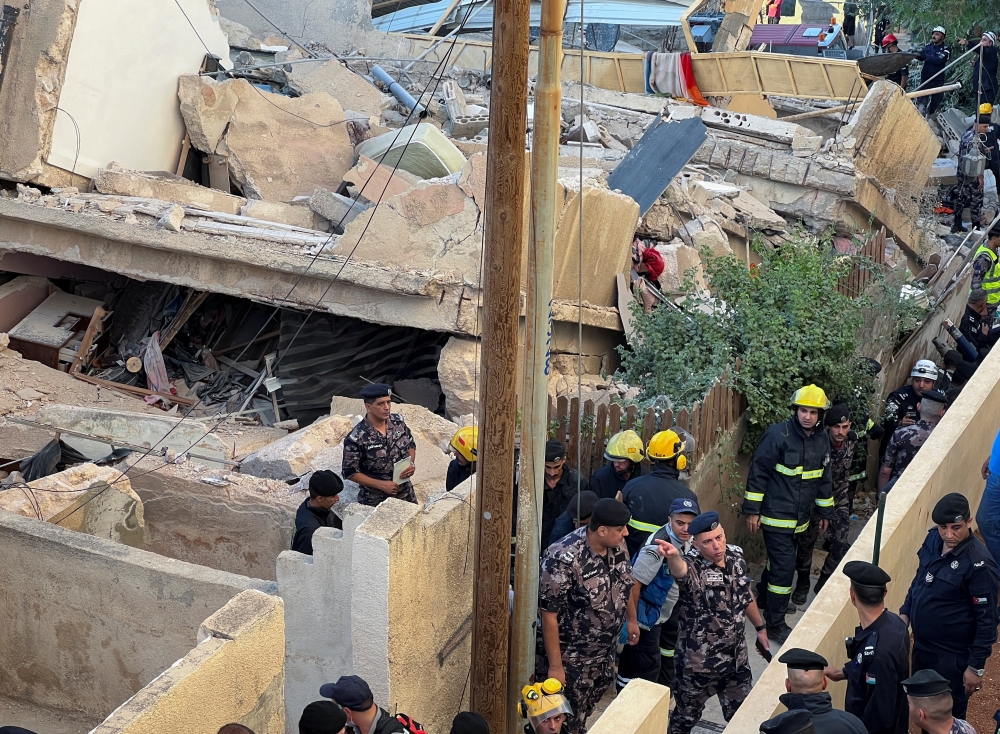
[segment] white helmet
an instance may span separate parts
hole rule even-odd
[[[938,368],[932,360],[922,359],[917,361],[911,371],[910,376],[930,379],[935,380],[938,375]]]
[[[942,26],[936,26],[932,29],[932,33],[938,32],[942,34],[942,35],[946,35],[946,29]]]

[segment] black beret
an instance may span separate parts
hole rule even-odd
[[[781,714],[760,724],[759,731],[763,734],[807,734],[815,731],[812,721],[812,714],[804,709],[792,709]]]
[[[955,402],[961,393],[963,387],[953,387],[946,391],[947,400],[948,400],[947,406],[951,406]]]
[[[343,491],[344,485],[342,478],[330,470],[319,470],[314,472],[310,478],[309,484],[309,488],[311,492],[319,496],[335,496],[339,494]]]
[[[966,497],[959,493],[951,493],[946,495],[939,500],[935,506],[932,513],[932,518],[933,522],[940,525],[954,523],[959,523],[972,518],[969,503]]]
[[[871,563],[863,561],[851,561],[845,564],[843,571],[846,576],[851,579],[853,583],[860,586],[879,587],[885,587],[891,580],[890,575],[879,567]]]
[[[778,658],[779,662],[784,663],[789,669],[806,670],[824,670],[828,663],[827,660],[822,656],[817,653],[799,648],[793,648],[784,653]]]
[[[720,524],[720,520],[718,512],[714,511],[707,511],[694,518],[688,526],[687,531],[693,536],[716,529]]]
[[[996,237],[1000,237],[1000,223],[996,224],[990,230],[988,234],[988,238]]]
[[[945,393],[939,390],[933,389],[931,390],[926,390],[921,393],[921,400],[930,400],[944,404],[948,402]]]
[[[546,442],[545,451],[545,462],[549,463],[558,461],[566,457],[567,451],[567,447],[560,441],[555,439],[551,439]]]
[[[485,719],[479,714],[467,711],[457,713],[454,719],[450,730],[450,734],[490,734],[489,726]]]
[[[360,392],[360,396],[364,401],[369,403],[381,398],[387,397],[391,397],[391,386],[384,383],[373,383],[363,388]]]
[[[595,503],[591,515],[591,523],[597,527],[605,526],[614,527],[626,526],[631,518],[631,513],[625,504],[617,500],[609,498],[604,498]]]
[[[346,726],[347,718],[341,707],[332,701],[318,701],[308,704],[303,711],[299,721],[298,728],[300,734],[339,734]]]
[[[600,498],[595,492],[588,490],[582,490],[571,498],[564,511],[572,518],[583,520],[589,519],[591,517],[594,507]]]
[[[836,404],[827,411],[824,421],[826,426],[835,426],[846,420],[850,420],[850,408],[845,404]]]
[[[951,689],[949,681],[937,672],[930,669],[925,669],[916,672],[909,678],[901,682],[906,695],[917,697],[926,697],[935,696],[946,693],[950,693]]]

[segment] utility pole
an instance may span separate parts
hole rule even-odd
[[[561,88],[559,79],[566,0],[542,0],[538,73],[536,78],[531,168],[531,231],[529,251],[525,328],[525,383],[523,398],[521,442],[522,470],[518,496],[518,514],[511,663],[509,679],[507,734],[517,734],[519,726],[515,711],[520,690],[534,673],[540,553],[545,539],[539,537],[544,487],[544,463],[547,432],[548,383],[553,279],[554,242],[557,222],[556,201],[561,113]]]
[[[496,0],[494,10],[492,71],[484,240],[481,419],[478,447],[476,518],[476,554],[472,643],[471,708],[485,718],[493,732],[505,733],[509,652],[509,590],[515,431],[517,416],[516,384],[520,303],[520,276],[524,212],[525,137],[527,118],[527,82],[529,3],[524,0]]]

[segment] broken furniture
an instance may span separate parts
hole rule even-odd
[[[21,353],[25,358],[40,362],[51,368],[66,370],[73,362],[96,309],[103,305],[100,301],[80,297],[59,291],[51,295],[14,327],[9,333],[11,348]],[[103,331],[103,321],[108,317],[106,313],[98,327],[98,332]],[[92,342],[85,358],[97,346]]]

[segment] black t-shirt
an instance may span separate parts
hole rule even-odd
[[[291,546],[291,550],[309,555],[313,555],[312,536],[319,527],[332,527],[336,529],[342,529],[342,519],[330,510],[320,508],[310,507],[308,497],[299,507],[296,513],[295,532]]]

